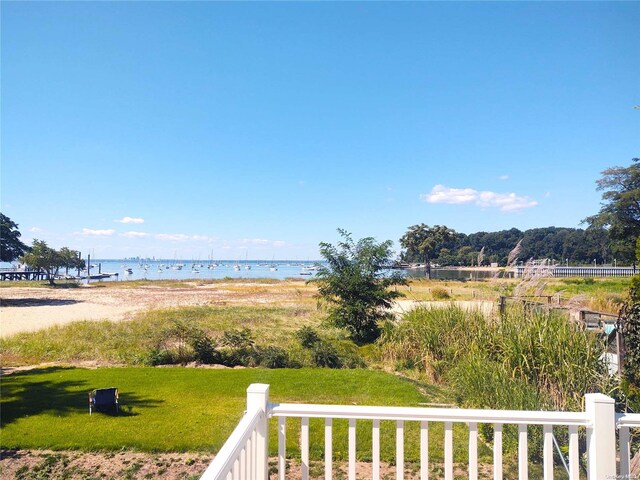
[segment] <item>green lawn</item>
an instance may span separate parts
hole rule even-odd
[[[289,402],[416,406],[420,403],[441,400],[441,393],[433,387],[427,387],[426,398],[412,382],[384,372],[365,370],[301,369],[297,370],[238,369],[230,370],[171,368],[113,368],[89,369],[52,367],[11,374],[2,378],[1,418],[2,422],[1,448],[105,450],[129,449],[143,451],[218,451],[241,417],[245,406],[247,385],[257,382],[271,384],[271,402]],[[119,389],[123,410],[120,415],[88,414],[87,393],[91,389],[116,385]],[[346,458],[347,448],[346,421],[335,420],[334,425],[334,449],[337,459]],[[395,451],[394,424],[383,421],[382,458],[391,461]],[[311,458],[321,458],[323,449],[323,425],[321,421],[311,421]],[[370,422],[358,422],[359,458],[370,459]],[[406,450],[408,459],[418,460],[418,426],[407,424]],[[442,425],[434,424],[430,431],[430,451],[434,460],[442,456]],[[298,454],[297,443],[299,421],[288,419],[288,450],[293,455]],[[467,429],[461,426],[455,433],[461,450],[456,450],[456,457],[464,461]],[[277,447],[275,419],[272,419],[270,447],[273,455]]]

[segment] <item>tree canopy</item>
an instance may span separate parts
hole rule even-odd
[[[445,226],[435,225],[431,227],[423,223],[422,224],[411,226],[405,234],[400,240],[400,243],[405,250],[404,257],[407,261],[424,261],[427,266],[427,275],[430,276],[430,266],[431,260],[438,256],[441,250],[449,245],[453,246],[457,236],[455,231]]]
[[[601,208],[598,214],[584,219],[591,227],[601,227],[608,230],[610,239],[614,242],[621,244],[623,249],[633,252],[636,240],[640,235],[640,158],[633,158],[631,166],[625,167],[617,166],[604,170],[601,177],[597,182],[597,189],[603,192]]]
[[[56,276],[57,276],[60,268],[84,268],[85,264],[84,260],[80,259],[80,255],[77,251],[64,247],[59,251],[49,247],[45,241],[34,239],[31,249],[21,257],[21,262],[35,270],[43,271],[47,274],[50,285],[54,285]]]
[[[318,269],[316,277],[311,282],[318,284],[318,297],[321,304],[327,307],[329,315],[328,319],[334,326],[347,329],[355,342],[362,343],[372,342],[377,339],[381,332],[379,322],[390,317],[389,309],[393,300],[403,295],[388,288],[395,285],[405,285],[407,280],[398,272],[388,272],[384,267],[391,263],[392,254],[392,241],[377,243],[374,238],[367,237],[357,241],[353,240],[350,233],[340,229],[338,231],[342,239],[336,246],[324,242],[320,243],[320,253],[327,263]]]
[[[0,261],[9,262],[16,260],[28,250],[28,246],[26,245],[20,240],[21,234],[18,229],[18,225],[8,217],[1,213],[0,214]]]
[[[477,265],[479,254],[483,250],[482,264],[498,263],[503,266],[507,264],[509,254],[518,242],[522,241],[518,261],[526,261],[532,258],[548,258],[558,263],[583,264],[592,264],[595,258],[598,264],[613,263],[614,258],[618,264],[631,264],[635,257],[632,248],[622,248],[620,244],[611,242],[608,230],[600,226],[591,226],[586,229],[555,227],[536,228],[523,231],[515,228],[494,232],[480,232],[469,234],[457,233],[450,229],[455,234],[453,239],[441,244],[431,251],[431,261],[443,266],[454,265],[472,266]],[[401,256],[403,261],[421,263],[426,260],[417,247],[420,237],[413,236],[420,225],[410,227],[400,241],[404,249]],[[417,230],[420,235],[422,230]]]

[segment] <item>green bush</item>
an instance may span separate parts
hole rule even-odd
[[[449,293],[446,289],[440,287],[436,287],[436,288],[431,289],[431,295],[433,299],[438,300],[446,300],[451,299],[451,297]]]
[[[217,364],[221,362],[221,354],[217,351],[214,343],[203,331],[195,331],[190,340],[190,345],[194,352],[194,357],[196,361],[205,364]]]
[[[317,332],[312,328],[308,326],[303,326],[296,332],[296,336],[302,346],[306,348],[310,348],[321,340]]]
[[[295,366],[290,359],[288,353],[284,349],[273,346],[269,346],[260,350],[258,355],[260,367],[261,366],[268,368],[291,368]]]
[[[313,359],[315,366],[330,368],[342,368],[343,364],[342,360],[339,355],[337,349],[330,343],[325,341],[321,341],[314,344],[312,348]]]
[[[168,365],[176,363],[175,359],[171,351],[166,349],[158,348],[151,348],[143,362],[144,364],[152,366],[163,365]]]

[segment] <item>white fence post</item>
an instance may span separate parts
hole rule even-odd
[[[614,399],[600,393],[585,394],[585,412],[591,421],[587,429],[588,480],[603,480],[616,477],[616,440],[615,431],[616,427]]]
[[[256,476],[257,480],[268,480],[268,419],[269,397],[269,384],[251,384],[247,389],[247,411],[250,412],[257,409],[262,411],[260,421],[256,429],[257,434],[256,443]]]

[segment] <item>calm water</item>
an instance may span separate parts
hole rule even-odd
[[[101,281],[124,281],[145,279],[152,280],[168,280],[242,278],[272,278],[276,279],[295,278],[308,279],[313,277],[315,270],[308,270],[314,266],[314,262],[278,261],[214,261],[212,265],[204,261],[146,261],[142,262],[118,260],[92,260],[91,275],[98,274],[99,270],[104,273],[118,273],[118,277],[112,277]],[[90,280],[94,282],[99,280]]]
[[[115,273],[119,275],[99,280],[90,280],[91,282],[112,281],[126,281],[146,279],[151,280],[219,279],[226,278],[242,279],[253,278],[270,278],[279,279],[292,278],[309,279],[314,277],[316,271],[311,268],[321,262],[309,261],[305,262],[285,260],[265,261],[214,261],[215,266],[206,261],[168,260],[143,261],[105,260],[92,260],[91,274],[96,275],[100,271],[104,273]],[[438,269],[432,269],[432,278],[446,280],[466,280],[492,278],[495,272],[487,271],[473,271]],[[408,278],[425,278],[426,273],[425,269],[402,270]],[[12,265],[2,263],[0,267],[8,268]],[[70,271],[70,275],[77,275],[77,271]],[[177,269],[177,265],[182,265],[181,269]],[[83,272],[81,276],[85,276],[87,272]],[[127,269],[132,269],[130,274]]]

